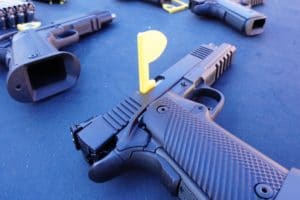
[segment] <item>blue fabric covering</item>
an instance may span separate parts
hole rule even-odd
[[[282,1],[267,1],[267,5],[256,8],[268,16],[265,33],[256,37],[245,37],[217,20],[200,18],[188,11],[171,15],[152,5],[136,0],[98,0],[90,1],[70,0],[64,5],[50,5],[36,2],[38,18],[45,24],[51,21],[97,9],[107,9],[116,13],[118,17],[113,24],[103,31],[84,38],[80,42],[65,49],[79,56],[82,67],[81,75],[76,86],[67,92],[36,104],[24,104],[14,101],[8,94],[6,88],[6,68],[0,68],[0,152],[0,199],[90,199],[173,199],[156,176],[140,171],[131,172],[104,184],[97,184],[89,180],[87,176],[88,167],[80,153],[75,150],[69,131],[69,126],[76,122],[80,122],[88,118],[105,112],[138,88],[136,37],[137,33],[150,29],[161,30],[168,38],[168,46],[159,60],[151,65],[151,76],[158,75],[199,45],[205,43],[220,44],[224,42],[236,45],[238,50],[232,66],[214,86],[225,94],[226,100],[225,107],[216,121],[222,126],[287,168],[296,167],[300,168],[300,133],[299,129],[300,109],[299,105],[300,93],[300,67],[299,63],[300,47],[299,35],[300,7],[290,0]]]

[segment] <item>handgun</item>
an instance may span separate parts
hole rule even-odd
[[[250,7],[264,3],[260,0],[255,1],[253,0],[250,1],[248,0],[241,0],[243,1],[237,0],[189,0],[189,6],[190,10],[195,14],[201,16],[218,18],[235,29],[244,34],[248,36],[252,36],[260,34],[264,31],[264,26],[267,19],[265,15],[254,10],[250,8]],[[242,6],[240,3],[244,4],[249,6]]]
[[[57,50],[61,48],[79,41],[80,37],[84,35],[96,32],[112,22],[116,15],[108,11],[96,11],[91,13],[72,18],[50,23],[51,24],[35,29],[31,29],[19,32],[17,31],[0,36],[0,43],[2,48],[0,50],[0,61],[9,68],[7,79],[7,88],[10,95],[16,100],[22,102],[36,102],[66,90],[73,86],[76,82],[80,73],[80,65],[79,61],[75,55],[69,52]]]
[[[207,199],[218,200],[225,200],[300,199],[300,195],[298,187],[300,182],[300,170],[294,169],[288,170],[225,130],[213,121],[224,105],[224,97],[221,92],[211,87],[229,67],[231,63],[236,50],[235,46],[225,43],[219,46],[212,44],[202,45],[184,57],[156,78],[157,84],[149,93],[142,94],[138,91],[124,99],[122,102],[105,114],[94,117],[71,127],[71,133],[76,149],[82,152],[85,159],[90,166],[89,173],[89,178],[96,182],[105,182],[130,169],[140,168],[160,175],[162,182],[172,194],[183,200]]]

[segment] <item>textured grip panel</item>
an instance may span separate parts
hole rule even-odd
[[[259,199],[255,193],[255,186],[260,183],[268,184],[274,191],[273,199],[275,198],[288,172],[282,167],[237,138],[213,122],[204,115],[201,116],[193,114],[189,111],[183,108],[168,97],[163,97],[154,104],[150,112],[153,116],[151,121],[147,120],[147,126],[151,127],[153,122],[157,125],[168,124],[160,128],[160,133],[153,133],[153,137],[160,140],[165,150],[169,155],[209,198],[215,200],[246,200]],[[163,114],[158,112],[160,106],[164,106],[168,110]]]

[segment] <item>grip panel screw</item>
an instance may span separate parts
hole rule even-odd
[[[157,108],[157,112],[161,113],[165,113],[168,109],[168,107],[163,105],[162,106],[158,106]]]
[[[259,185],[258,183],[255,187],[255,192],[258,197],[265,199],[270,199],[274,196],[274,192],[272,188],[269,185],[261,183]]]

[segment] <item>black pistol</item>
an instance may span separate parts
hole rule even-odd
[[[71,131],[76,148],[82,152],[86,161],[90,164],[89,177],[96,182],[105,182],[117,176],[128,169],[139,167],[159,174],[164,184],[172,194],[184,200],[208,199],[217,200],[271,200],[300,199],[299,185],[300,181],[300,170],[294,169],[289,171],[227,131],[213,121],[224,105],[224,98],[223,94],[210,86],[223,74],[230,65],[236,48],[228,43],[218,46],[211,44],[201,46],[180,60],[161,75],[157,76],[157,86],[145,95],[137,92],[127,98],[118,105],[108,112],[71,127]]]

